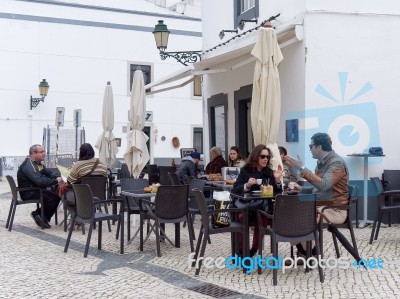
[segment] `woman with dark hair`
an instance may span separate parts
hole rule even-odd
[[[72,184],[76,183],[80,183],[81,179],[85,176],[89,175],[102,176],[107,177],[107,167],[95,157],[95,153],[93,147],[88,143],[83,143],[80,148],[79,159],[73,166],[71,170],[70,174],[67,179],[68,183]],[[93,170],[93,166],[97,163],[96,167]]]
[[[236,146],[231,146],[229,154],[228,167],[243,167],[245,163],[244,159],[241,153],[239,148]]]
[[[233,186],[232,193],[242,195],[246,192],[250,192],[260,190],[261,185],[269,184],[273,186],[274,194],[282,191],[281,181],[283,174],[283,170],[281,165],[278,166],[277,170],[273,171],[271,168],[271,162],[272,154],[269,148],[262,144],[255,147],[250,154],[245,165],[242,167],[238,177]],[[250,251],[250,256],[253,256],[257,252],[258,246],[258,234],[259,228],[256,213],[249,213],[249,222],[255,222],[252,245]],[[264,209],[267,207],[263,207],[264,200],[258,200],[251,204],[251,208],[254,212],[259,209]],[[239,200],[235,203],[239,208],[243,208],[247,205]],[[241,250],[243,247],[243,235],[240,238],[240,242]],[[239,215],[239,221],[242,221],[243,215]],[[261,184],[257,184],[257,180],[261,180]],[[267,226],[266,222],[262,225]]]
[[[80,184],[83,177],[91,175],[107,177],[107,167],[95,157],[95,153],[93,147],[88,143],[83,143],[80,147],[79,159],[73,166],[67,179],[67,184],[62,188],[64,195],[64,199],[70,207],[75,205],[75,196],[71,186],[71,184]]]

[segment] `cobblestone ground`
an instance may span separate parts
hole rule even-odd
[[[182,227],[181,248],[175,248],[167,243],[161,244],[162,257],[156,257],[155,237],[151,236],[145,244],[143,252],[138,251],[138,239],[125,246],[125,254],[119,255],[119,244],[115,237],[115,225],[111,234],[103,226],[103,250],[97,250],[97,230],[93,235],[88,258],[82,258],[86,236],[79,231],[74,231],[68,253],[63,252],[67,234],[52,221],[53,228],[43,230],[37,227],[29,215],[33,205],[18,206],[12,232],[4,229],[10,201],[10,193],[0,194],[0,298],[171,298],[214,298],[189,289],[207,285],[221,287],[238,292],[228,298],[396,298],[399,290],[399,231],[399,225],[382,229],[378,240],[371,245],[368,244],[371,228],[355,229],[360,255],[366,259],[379,258],[383,259],[383,269],[360,269],[353,267],[346,269],[325,269],[325,283],[320,283],[317,269],[307,273],[302,269],[288,270],[284,273],[278,270],[278,285],[274,287],[272,283],[272,274],[270,269],[259,275],[255,272],[248,275],[237,269],[202,268],[200,275],[196,278],[193,268],[188,267],[189,246],[187,229]],[[212,236],[212,244],[207,245],[206,256],[215,258],[230,256],[230,241],[228,235],[223,237],[219,236]],[[332,239],[329,234],[325,234],[325,258],[335,257]],[[283,244],[278,248],[281,253],[288,255],[289,245]],[[173,225],[167,225],[167,235],[173,236]],[[343,257],[351,257],[341,246]],[[196,235],[199,229],[198,219],[195,225]],[[268,252],[269,247],[267,239],[265,251]],[[349,237],[346,230],[342,230],[345,236]],[[58,217],[63,217],[61,208]]]

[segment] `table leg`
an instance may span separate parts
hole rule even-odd
[[[244,256],[248,256],[250,255],[249,250],[249,202],[246,202],[246,212],[245,227],[245,231],[244,242],[243,246],[244,246],[243,250],[243,254]]]
[[[366,156],[364,156],[364,171],[363,190],[363,201],[364,205],[363,210],[363,221],[362,219],[359,223],[359,228],[363,228],[367,226],[368,224],[372,224],[374,222],[370,220],[368,220],[368,157]]]

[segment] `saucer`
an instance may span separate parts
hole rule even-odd
[[[291,195],[297,195],[298,193],[298,191],[294,190],[290,191],[287,191],[286,194]]]

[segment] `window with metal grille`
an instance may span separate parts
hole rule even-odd
[[[235,0],[234,3],[234,28],[236,28],[239,24],[241,20],[248,20],[255,19],[259,17],[259,0]]]
[[[193,130],[193,148],[198,149],[196,150],[200,153],[203,153],[203,128],[198,127],[194,127]]]
[[[254,8],[255,4],[255,0],[241,0],[240,3],[240,12],[242,13],[252,8]]]
[[[202,76],[194,76],[193,87],[193,96],[202,96]]]
[[[132,87],[132,82],[135,70],[141,70],[143,74],[144,82],[145,85],[151,83],[152,79],[152,67],[151,65],[141,64],[136,64],[130,63],[129,66],[129,92],[131,91]],[[147,89],[146,92],[148,92],[152,89]]]

